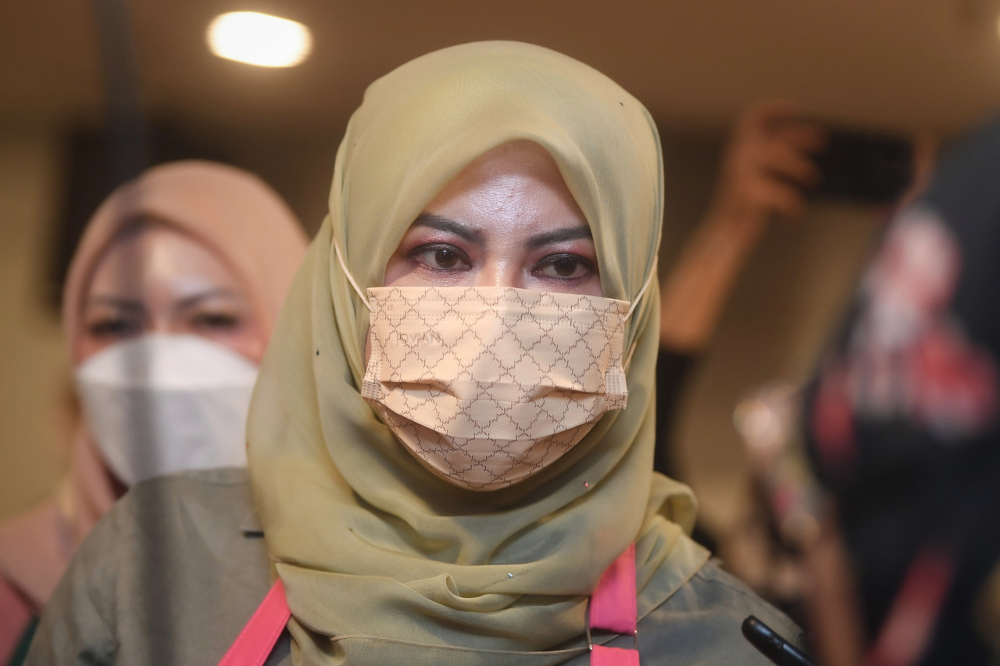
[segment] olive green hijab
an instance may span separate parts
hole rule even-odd
[[[606,414],[582,442],[544,471],[510,488],[485,493],[460,489],[430,473],[400,444],[361,396],[368,312],[337,262],[335,240],[361,289],[381,285],[385,266],[410,224],[442,188],[477,156],[512,140],[533,140],[551,153],[593,231],[605,297],[632,301],[655,266],[662,212],[662,161],[656,128],[645,107],[611,80],[578,61],[543,48],[513,42],[485,42],[447,48],[407,63],[372,84],[350,122],[336,159],[329,213],[290,292],[260,372],[249,424],[249,458],[255,499],[270,553],[287,591],[296,664],[436,663],[446,646],[448,663],[561,663],[580,652],[563,650],[542,655],[513,654],[581,645],[587,599],[605,568],[634,540],[637,548],[640,617],[661,603],[701,566],[708,555],[682,533],[693,525],[695,504],[689,489],[652,472],[659,297],[654,287],[648,290],[627,325],[625,349],[635,348],[628,374],[628,409]]]

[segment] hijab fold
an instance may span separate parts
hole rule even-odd
[[[486,42],[448,48],[414,60],[372,84],[350,122],[336,158],[329,213],[295,281],[261,369],[248,427],[250,468],[255,500],[269,549],[288,594],[296,664],[369,663],[373,648],[383,663],[413,663],[413,644],[447,648],[454,663],[483,663],[484,654],[545,652],[581,639],[587,599],[605,568],[633,541],[638,545],[639,610],[649,612],[699,569],[708,555],[683,534],[694,522],[695,502],[687,487],[652,473],[659,302],[655,279],[626,326],[625,349],[636,347],[628,374],[629,408],[606,414],[576,447],[539,474],[503,490],[480,492],[461,489],[431,474],[403,447],[360,396],[368,313],[337,261],[335,241],[360,288],[381,286],[385,265],[411,223],[442,188],[479,155],[510,141],[532,140],[551,154],[592,229],[605,297],[632,301],[655,266],[662,215],[662,162],[656,126],[641,104],[604,75],[570,58],[540,47],[510,42]],[[549,653],[536,663],[560,663],[577,654]]]

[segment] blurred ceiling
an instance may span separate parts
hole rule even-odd
[[[567,53],[604,71],[643,101],[660,121],[672,127],[715,130],[756,98],[777,97],[798,101],[808,113],[865,125],[954,132],[1000,106],[1000,41],[997,37],[998,3],[994,0],[686,0],[351,0],[130,0],[143,99],[149,112],[209,125],[246,126],[263,130],[302,133],[339,131],[370,81],[409,59],[439,47],[481,39],[514,39],[538,43]],[[102,111],[102,92],[92,0],[8,1],[0,4],[0,119],[57,121],[96,119]],[[236,10],[258,10],[301,21],[315,33],[314,53],[302,66],[291,69],[263,69],[216,58],[209,53],[204,40],[205,27],[216,14]]]

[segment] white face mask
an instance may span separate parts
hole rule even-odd
[[[149,334],[113,345],[91,357],[76,369],[76,380],[87,424],[108,466],[119,479],[129,485],[157,476],[183,470],[246,465],[245,429],[250,400],[257,373],[256,365],[228,348],[194,335]]]
[[[370,308],[370,354],[361,396],[370,402],[401,443],[433,473],[462,488],[485,491],[503,488],[527,478],[559,459],[585,436],[605,412],[626,408],[627,392],[624,351],[624,325],[655,274],[655,269],[630,308],[629,302],[595,296],[536,291],[504,287],[386,287],[369,289],[363,301]]]

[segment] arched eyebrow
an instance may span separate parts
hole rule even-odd
[[[478,230],[469,228],[456,221],[437,215],[430,213],[421,213],[414,221],[411,226],[424,226],[436,229],[444,232],[453,234],[467,241],[481,246],[485,243],[485,238],[482,232]]]
[[[227,288],[214,288],[187,296],[183,298],[177,303],[176,308],[178,311],[194,307],[199,305],[204,301],[215,298],[227,298],[237,300],[241,300],[241,296],[237,291]]]
[[[456,235],[464,240],[481,246],[486,241],[482,232],[476,229],[471,229],[454,220],[430,213],[422,213],[413,221],[412,226],[425,226]],[[582,225],[575,227],[560,229],[530,237],[526,242],[526,246],[531,249],[537,249],[549,245],[583,238],[592,239],[592,232],[588,226]]]
[[[531,249],[537,249],[549,245],[583,238],[592,239],[592,233],[589,226],[580,226],[556,230],[534,236],[528,239],[527,246]]]

